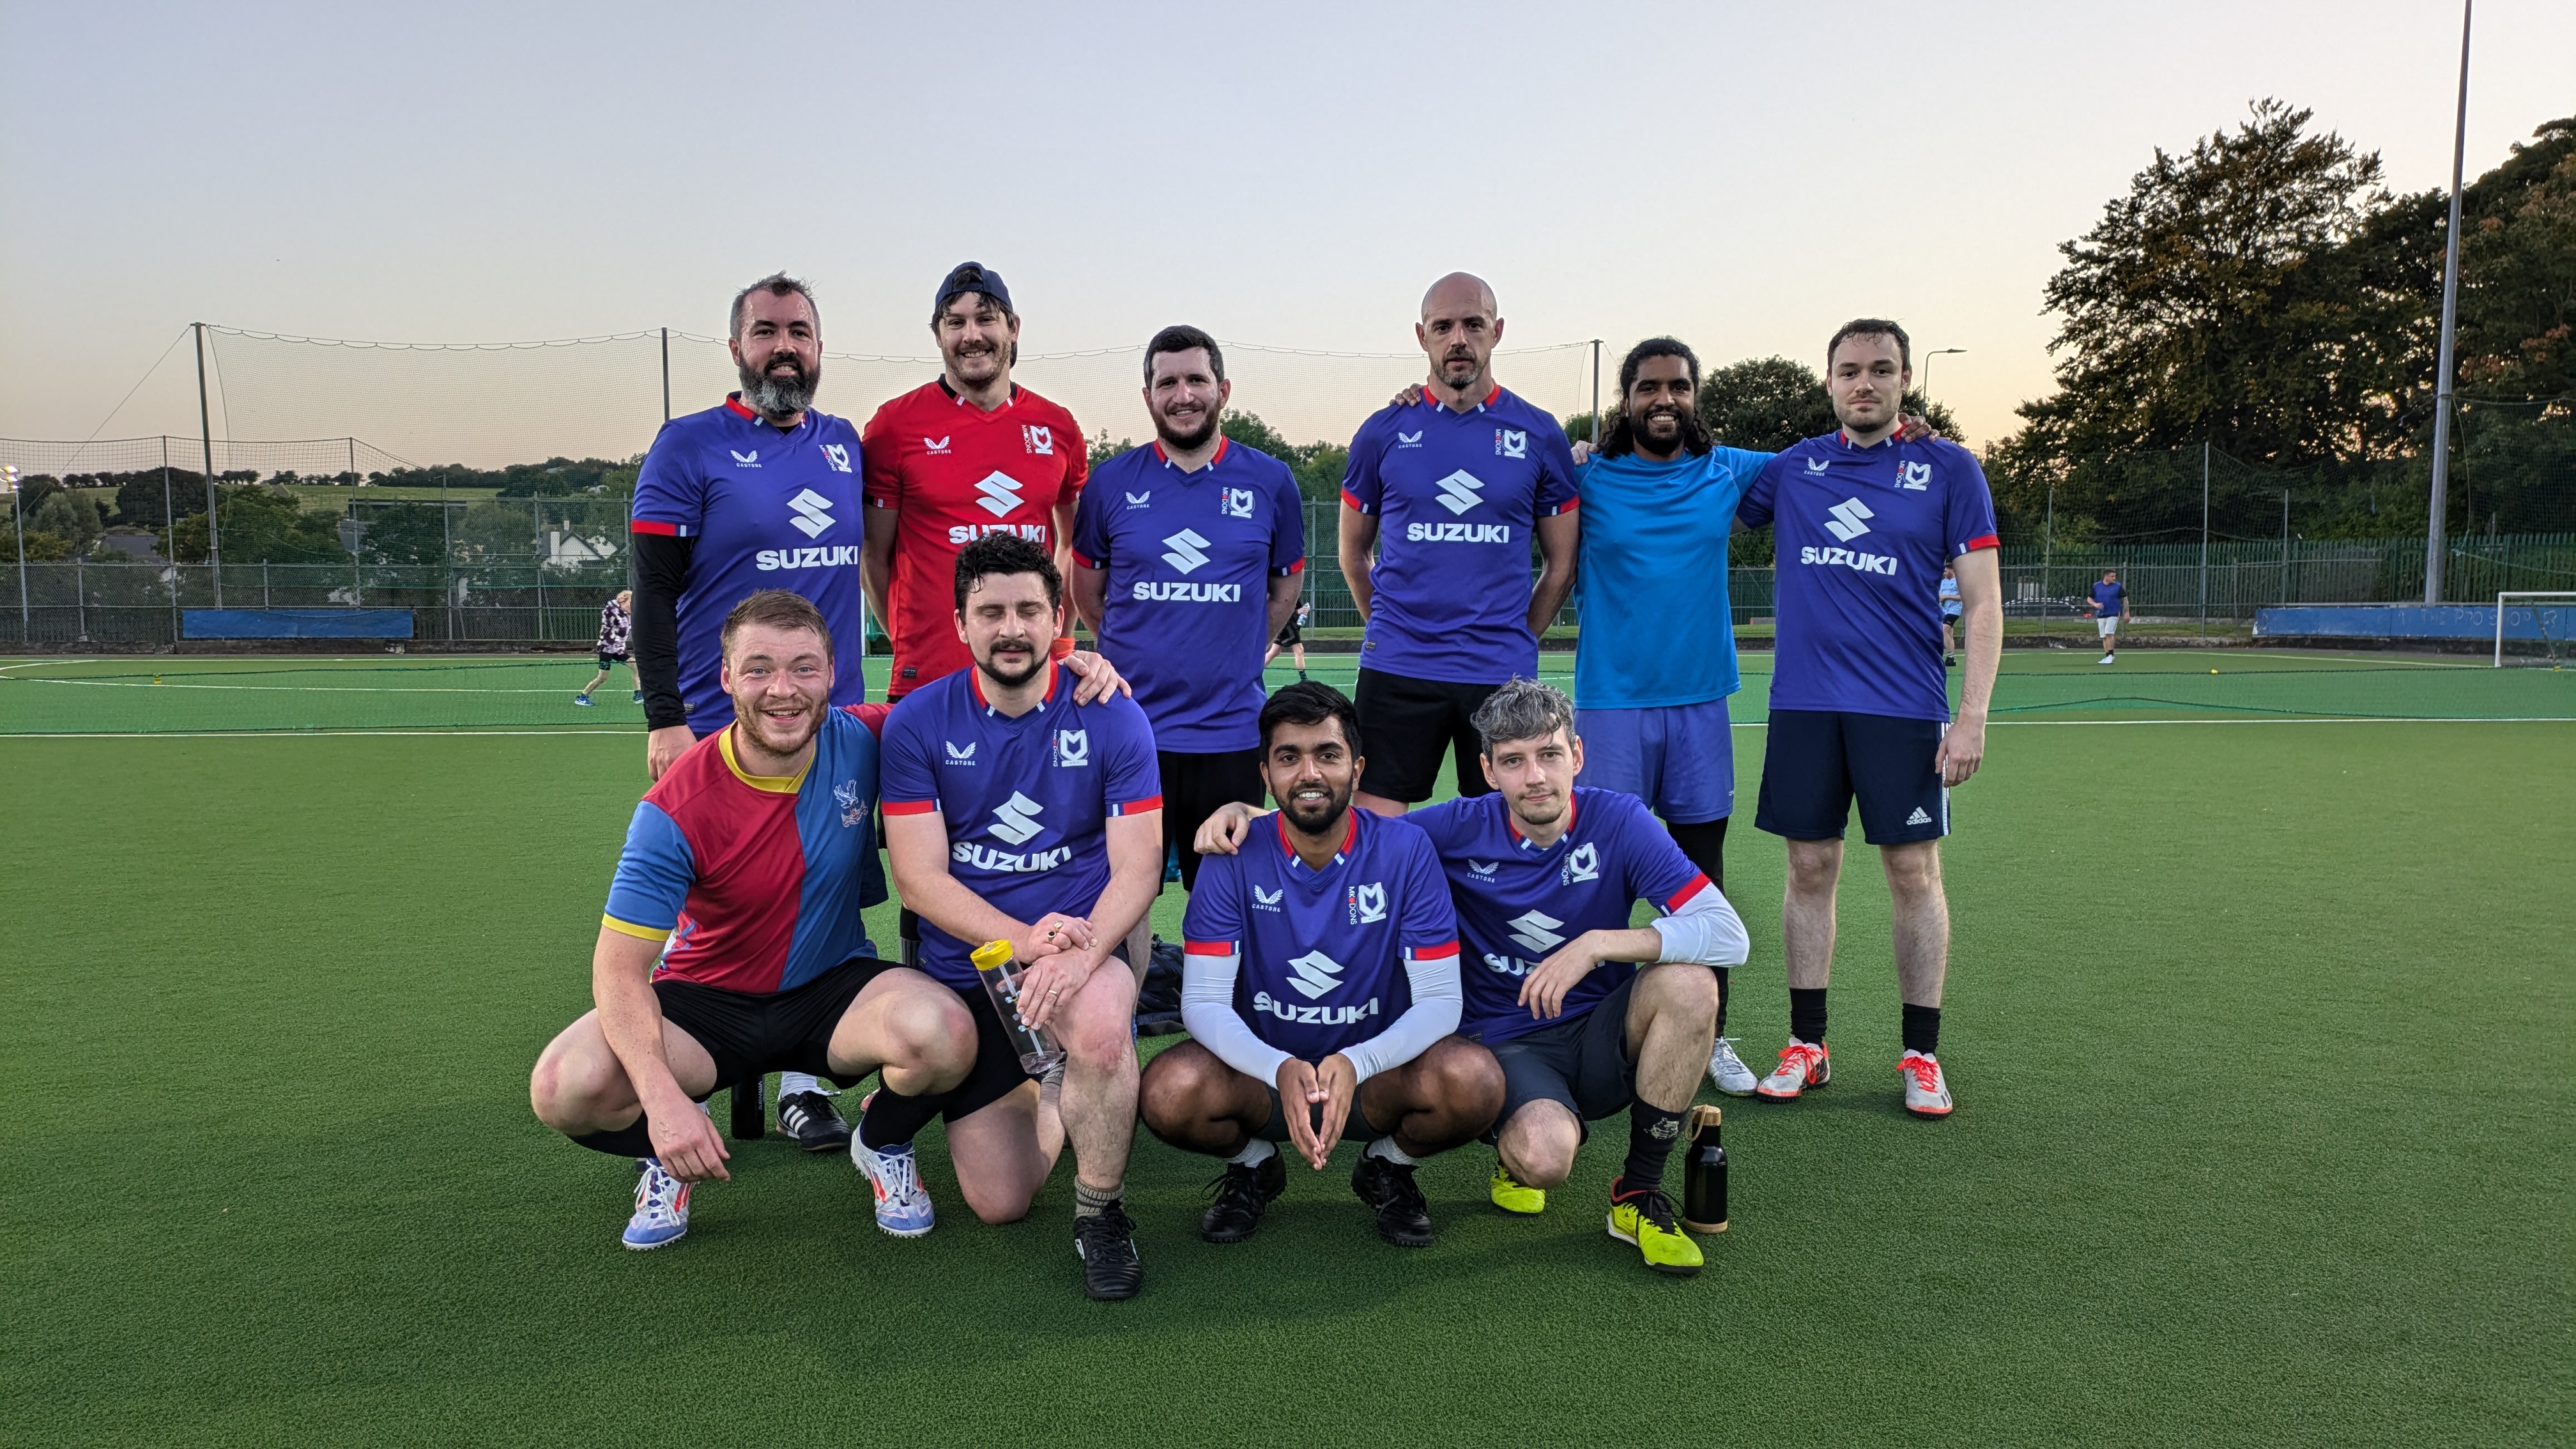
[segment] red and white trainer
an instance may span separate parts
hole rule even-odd
[[[1780,1051],[1778,1067],[1755,1087],[1755,1095],[1761,1099],[1777,1101],[1796,1100],[1806,1088],[1826,1086],[1830,1078],[1829,1051],[1823,1042],[1809,1043],[1792,1038],[1790,1044]]]
[[[1909,1050],[1900,1057],[1899,1070],[1903,1085],[1905,1109],[1918,1116],[1929,1118],[1946,1117],[1953,1109],[1953,1102],[1940,1065],[1933,1055]]]

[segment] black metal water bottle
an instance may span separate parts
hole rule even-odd
[[[1684,1165],[1684,1199],[1681,1225],[1690,1231],[1703,1234],[1722,1232],[1728,1227],[1728,1162],[1721,1140],[1721,1110],[1714,1105],[1694,1105],[1688,1117],[1688,1134]]]

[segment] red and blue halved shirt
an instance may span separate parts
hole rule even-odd
[[[642,464],[632,505],[631,533],[695,539],[677,611],[678,683],[691,729],[702,737],[730,723],[734,710],[720,683],[720,629],[727,612],[753,592],[775,588],[796,592],[814,603],[829,625],[838,657],[849,662],[837,671],[833,702],[848,706],[864,699],[864,672],[858,665],[864,617],[859,567],[863,545],[861,446],[857,431],[844,420],[809,409],[797,427],[781,432],[734,397],[721,406],[666,422]]]
[[[1999,546],[1988,482],[1972,453],[1942,438],[1906,442],[1892,436],[1864,449],[1839,432],[1800,442],[1766,463],[1736,515],[1748,527],[1775,524],[1777,641],[1769,704],[1772,709],[1853,713],[1942,721],[1950,718],[1938,593],[1941,570],[1969,552]]]
[[[1361,665],[1413,678],[1472,684],[1496,684],[1537,674],[1537,639],[1528,626],[1535,524],[1578,507],[1569,443],[1555,418],[1497,386],[1481,403],[1459,414],[1433,398],[1383,409],[1364,423],[1353,439],[1342,495],[1347,507],[1382,519],[1372,580],[1374,594]]]
[[[1111,878],[1106,825],[1109,818],[1159,810],[1162,806],[1154,734],[1134,700],[1116,694],[1086,706],[1073,701],[1078,678],[1062,664],[1051,664],[1045,694],[1037,705],[1014,719],[991,706],[973,666],[923,685],[901,698],[888,718],[884,736],[883,808],[888,817],[938,813],[946,829],[951,877],[1004,914],[1027,923],[1051,911],[1088,917]],[[923,920],[921,968],[959,989],[976,984],[970,943]]]
[[[1302,509],[1295,478],[1284,463],[1260,451],[1220,438],[1214,460],[1192,473],[1172,464],[1160,443],[1130,450],[1097,466],[1078,506],[1072,544],[1077,565],[1108,573],[1098,648],[1133,685],[1161,750],[1206,753],[1257,748],[1270,579],[1300,573],[1306,564]]]
[[[703,740],[684,754],[646,794],[636,810],[608,896],[603,926],[665,945],[655,976],[760,995],[799,987],[850,958],[875,955],[860,912],[886,898],[873,830],[879,764],[876,734],[885,705],[831,709],[818,732],[815,754],[804,773],[791,779],[750,775],[738,763],[730,729]]]
[[[1405,816],[1429,837],[1445,874],[1465,948],[1461,1034],[1493,1045],[1547,1025],[1517,999],[1529,970],[1585,931],[1627,929],[1634,903],[1643,898],[1661,914],[1673,914],[1710,884],[1640,801],[1624,793],[1579,786],[1573,793],[1569,826],[1552,845],[1540,847],[1519,832],[1500,793],[1443,801]],[[1559,1021],[1589,1012],[1638,969],[1636,964],[1603,963],[1567,991]]]
[[[1197,957],[1240,957],[1234,1007],[1261,1043],[1313,1063],[1379,1035],[1414,1004],[1408,963],[1454,960],[1459,950],[1457,922],[1432,844],[1407,818],[1386,819],[1352,807],[1340,849],[1322,869],[1310,869],[1289,844],[1279,815],[1258,821],[1237,854],[1205,856],[1183,920],[1186,953]]]

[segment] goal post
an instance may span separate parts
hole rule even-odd
[[[2534,622],[2551,658],[2556,658],[2571,633],[2565,622],[2576,604],[2576,591],[2502,591],[2496,595],[2494,634],[2494,667],[2502,667],[2508,615],[2514,601],[2563,601],[2555,605],[2539,605],[2531,608]]]

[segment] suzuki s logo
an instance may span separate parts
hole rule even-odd
[[[1338,989],[1341,984],[1339,977],[1344,968],[1319,949],[1292,959],[1287,963],[1295,975],[1288,986],[1313,1000]]]
[[[1221,510],[1227,516],[1240,519],[1251,519],[1257,498],[1254,491],[1247,488],[1228,488],[1221,497]]]
[[[1554,929],[1564,923],[1535,909],[1507,923],[1511,930],[1511,938],[1514,943],[1534,955],[1545,956],[1566,939]]]
[[[1599,878],[1598,845],[1586,842],[1569,853],[1561,881],[1567,884],[1595,881]]]
[[[969,742],[962,747],[951,741],[943,741],[948,761],[954,764],[973,764],[978,742]]]
[[[1041,832],[1042,827],[1036,818],[1043,810],[1040,804],[1015,791],[1009,800],[994,810],[995,821],[988,829],[988,833],[1014,846],[1023,844]]]
[[[835,522],[829,511],[831,500],[807,488],[788,501],[788,507],[796,516],[790,522],[810,538],[818,536],[829,529]]]
[[[1025,485],[999,470],[989,474],[975,485],[976,491],[983,495],[979,505],[998,518],[1006,517],[1021,505],[1019,490]]]
[[[1462,514],[1481,504],[1482,482],[1466,471],[1459,470],[1439,480],[1436,485],[1441,495],[1437,501],[1454,514]]]
[[[1051,427],[1031,424],[1023,426],[1024,438],[1027,449],[1031,454],[1052,456],[1054,449]]]
[[[1266,891],[1256,885],[1252,889],[1254,908],[1276,912],[1281,912],[1284,895],[1284,888]]]
[[[942,437],[934,439],[924,435],[922,441],[925,453],[933,455],[947,455],[950,451],[950,437]]]
[[[1163,540],[1169,550],[1161,558],[1185,575],[1210,561],[1204,550],[1210,542],[1193,530],[1185,529]]]
[[[846,474],[852,472],[848,450],[843,444],[826,444],[822,450],[827,462],[834,470]]]
[[[757,449],[747,452],[730,450],[733,461],[740,467],[759,467]]]
[[[1931,465],[1927,462],[1909,462],[1902,465],[1900,487],[1914,491],[1926,491],[1931,477]]]
[[[1147,510],[1150,505],[1150,490],[1144,493],[1126,493],[1124,496],[1126,507],[1131,510]]]
[[[1398,432],[1396,445],[1398,449],[1420,448],[1423,434],[1420,430],[1409,434]]]
[[[1873,513],[1856,498],[1850,498],[1828,510],[1829,516],[1824,526],[1841,541],[1847,542],[1871,531],[1862,520],[1874,517]]]
[[[1061,767],[1087,767],[1089,760],[1087,729],[1066,729],[1057,731],[1054,736],[1056,764]]]
[[[1829,460],[1821,457],[1811,457],[1806,460],[1806,472],[1810,475],[1820,475],[1825,473],[1829,470],[1830,464]]]
[[[1526,457],[1527,435],[1525,430],[1498,429],[1496,433],[1496,452],[1501,456],[1512,459],[1522,459]]]
[[[1351,918],[1353,924],[1377,923],[1385,920],[1387,911],[1386,891],[1382,882],[1353,887],[1350,898]]]

